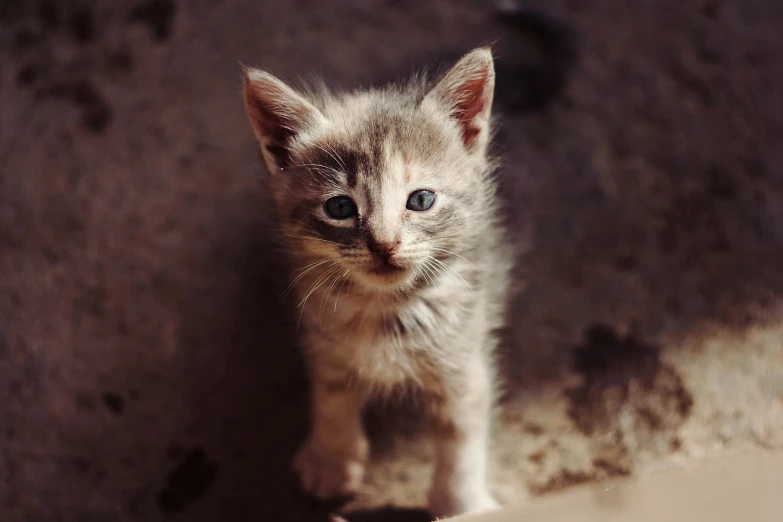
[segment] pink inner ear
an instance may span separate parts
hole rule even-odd
[[[463,142],[466,148],[470,148],[474,143],[476,138],[482,129],[482,123],[478,116],[484,112],[486,105],[485,91],[488,79],[488,71],[484,69],[479,75],[465,82],[459,86],[456,93],[460,102],[455,105],[453,115],[460,123]]]

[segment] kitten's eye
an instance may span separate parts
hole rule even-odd
[[[410,195],[406,205],[406,209],[414,211],[426,211],[432,206],[435,200],[435,195],[432,191],[426,190],[419,190],[414,192]]]
[[[337,196],[329,199],[324,203],[324,207],[328,215],[337,220],[341,220],[349,218],[357,214],[357,206],[348,196]]]

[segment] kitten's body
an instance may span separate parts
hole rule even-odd
[[[321,93],[306,100],[266,72],[248,71],[245,87],[246,104],[272,178],[269,185],[298,279],[293,282],[313,383],[313,425],[310,437],[295,462],[305,489],[322,498],[353,492],[361,481],[367,448],[359,413],[370,392],[386,393],[398,386],[415,385],[423,392],[436,435],[437,461],[429,508],[438,517],[497,506],[487,488],[488,443],[494,384],[494,331],[503,324],[511,255],[498,219],[491,162],[487,155],[494,74],[490,52],[481,48],[467,55],[430,90],[422,82],[402,87],[340,95]],[[327,202],[335,198],[351,198],[350,216],[335,218]],[[410,199],[420,189],[435,195],[433,205],[421,211]]]

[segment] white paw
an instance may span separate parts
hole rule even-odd
[[[367,442],[363,440],[356,443],[356,448],[348,454],[341,454],[325,450],[322,445],[309,440],[299,451],[294,460],[293,466],[299,477],[301,485],[304,491],[322,500],[350,495],[356,492],[361,485],[364,475],[365,464],[367,453]]]
[[[457,495],[446,489],[435,489],[430,492],[428,506],[429,511],[431,515],[437,518],[443,518],[470,513],[477,513],[491,511],[501,508],[501,505],[486,491],[479,491],[469,494]]]

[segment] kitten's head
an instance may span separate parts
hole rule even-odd
[[[264,161],[270,174],[268,187],[276,204],[277,218],[295,251],[309,261],[324,261],[321,268],[352,275],[352,280],[369,289],[391,291],[407,287],[440,271],[437,262],[474,245],[493,218],[493,189],[486,154],[490,133],[490,116],[494,84],[494,69],[490,51],[483,47],[466,55],[430,89],[420,82],[403,87],[335,95],[327,92],[304,96],[264,71],[246,69],[244,92],[246,108],[260,145]]]

